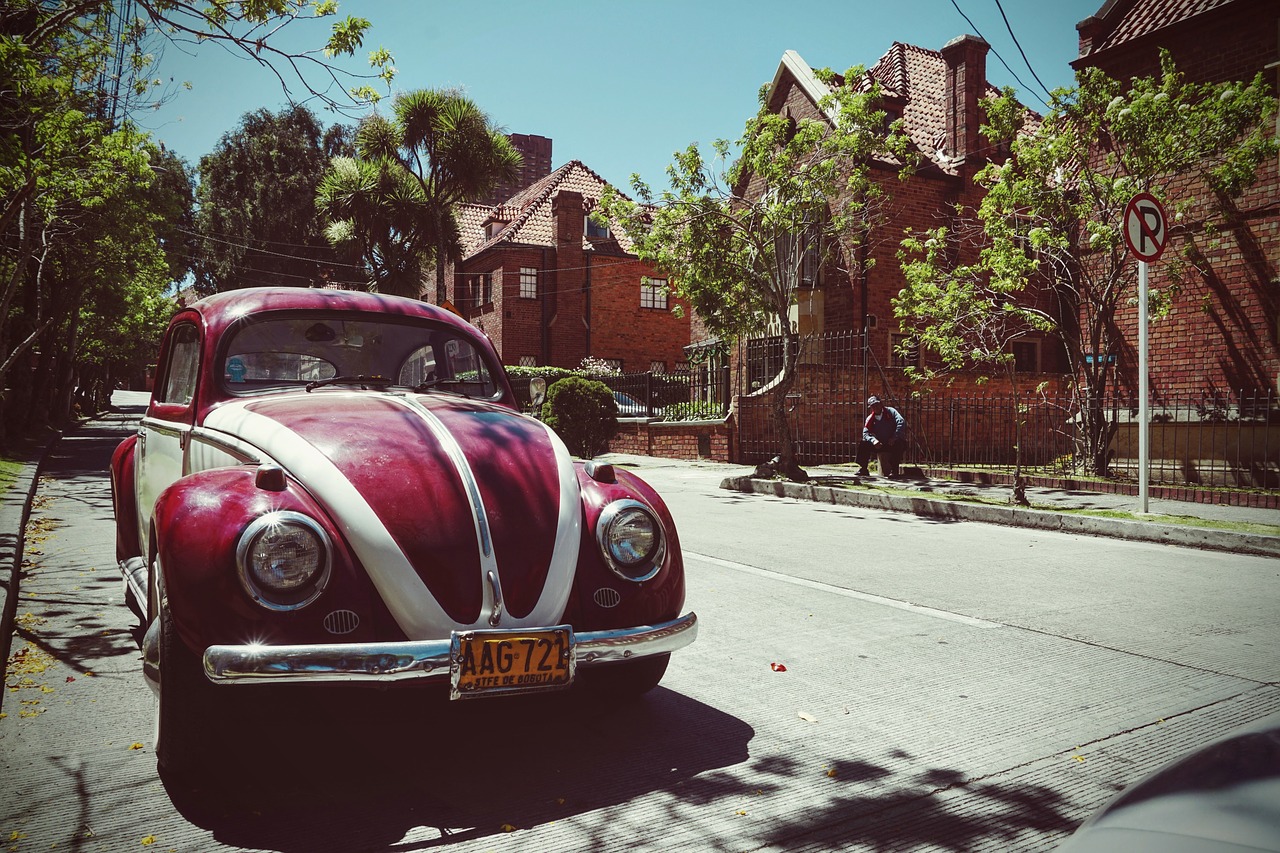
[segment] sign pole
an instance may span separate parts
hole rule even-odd
[[[1149,433],[1150,414],[1149,407],[1148,321],[1148,262],[1139,259],[1139,294],[1138,303],[1139,325],[1139,485],[1140,511],[1145,514],[1149,511],[1149,470],[1150,456]]]
[[[1127,204],[1123,216],[1123,236],[1130,251],[1139,262],[1138,324],[1139,328],[1138,357],[1139,387],[1138,472],[1140,505],[1142,514],[1149,512],[1150,427],[1150,408],[1148,346],[1148,263],[1158,259],[1164,249],[1168,238],[1166,214],[1160,202],[1149,193],[1143,192],[1135,195]]]

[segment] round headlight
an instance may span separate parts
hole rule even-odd
[[[323,589],[330,570],[330,547],[328,538],[321,527],[310,517],[295,512],[279,511],[261,516],[248,525],[241,536],[237,550],[237,561],[241,581],[247,591],[257,602],[270,609],[289,610],[300,608],[315,600]]]
[[[665,553],[665,541],[661,525],[648,507],[636,500],[621,500],[608,505],[602,513],[596,527],[597,539],[606,563],[615,574],[626,580],[642,582],[654,577],[660,570]]]

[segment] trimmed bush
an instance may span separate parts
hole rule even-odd
[[[573,376],[555,382],[549,387],[542,411],[542,419],[555,430],[572,453],[582,458],[591,458],[606,449],[609,441],[617,432],[617,406],[611,390],[603,383]]]

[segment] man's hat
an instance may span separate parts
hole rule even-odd
[[[877,396],[873,395],[868,398],[867,403],[867,407],[874,407],[878,405],[882,405],[882,402]]]

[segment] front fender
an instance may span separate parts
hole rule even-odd
[[[656,624],[674,619],[680,615],[685,601],[685,582],[681,547],[674,522],[664,502],[648,484],[630,472],[614,469],[613,481],[598,481],[579,466],[578,470],[584,514],[578,567],[569,617],[576,630],[594,630]],[[642,502],[652,509],[663,527],[667,548],[662,568],[654,578],[639,584],[620,578],[609,569],[600,552],[596,537],[596,524],[604,508],[613,501],[631,499]]]
[[[186,645],[199,654],[210,645],[232,643],[295,643],[332,642],[336,638],[324,619],[335,608],[356,612],[359,626],[341,635],[345,643],[403,638],[396,629],[387,634],[387,625],[394,625],[330,519],[303,489],[290,479],[282,492],[256,486],[256,465],[200,471],[178,481],[158,496],[153,523],[157,558],[162,568],[166,597],[177,633]],[[295,611],[271,611],[255,601],[241,583],[235,554],[241,535],[251,521],[274,510],[293,510],[315,519],[329,536],[333,549],[333,566],[327,586],[316,601]]]
[[[113,453],[110,466],[112,499],[116,529],[116,560],[122,564],[131,557],[141,556],[143,552],[139,538],[139,518],[134,485],[137,437],[136,433],[120,443]]]

